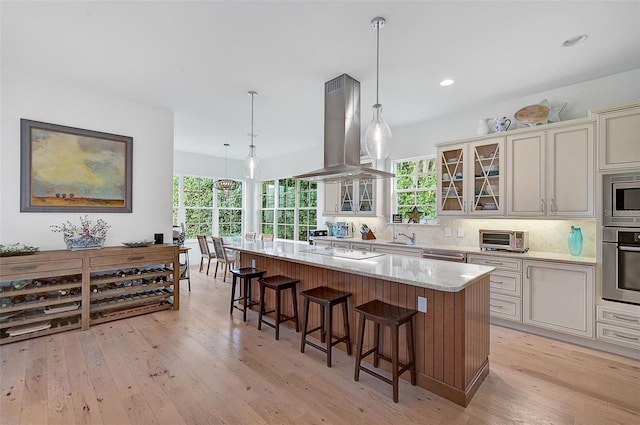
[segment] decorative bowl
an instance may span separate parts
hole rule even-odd
[[[17,256],[28,255],[33,254],[39,250],[39,248],[31,246],[23,245],[18,243],[13,245],[0,245],[0,257],[11,256]]]
[[[155,243],[155,241],[153,240],[142,240],[138,241],[132,241],[122,242],[122,244],[128,247],[146,247],[151,245]]]

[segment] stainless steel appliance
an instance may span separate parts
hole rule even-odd
[[[424,249],[422,253],[422,258],[440,260],[445,261],[466,263],[466,253],[462,252],[441,250],[435,249]]]
[[[603,176],[603,226],[609,226],[632,227],[640,227],[640,174],[617,174]]]
[[[519,252],[525,252],[529,250],[528,231],[506,230],[493,230],[479,229],[479,245],[482,250],[495,250]]]
[[[346,180],[351,180],[356,178],[365,179],[386,178],[395,177],[394,174],[360,165],[360,138],[361,134],[360,125],[360,83],[348,75],[344,74],[325,83],[324,141],[324,167],[304,174],[294,176],[295,179],[313,180],[331,182]]]
[[[604,227],[603,231],[602,270],[602,297],[607,300],[636,304],[640,304],[640,228]]]

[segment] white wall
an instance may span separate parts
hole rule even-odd
[[[454,116],[444,116],[431,120],[401,127],[392,127],[394,145],[390,159],[398,159],[433,154],[437,151],[435,144],[477,136],[476,130],[479,119],[506,116],[511,119],[514,126],[518,124],[512,115],[524,106],[538,103],[547,98],[551,106],[568,103],[559,115],[562,121],[588,116],[588,110],[629,101],[640,98],[640,68],[627,72],[534,94],[459,112]]]
[[[44,81],[35,79],[22,72],[13,72],[8,63],[3,63],[1,80],[0,115],[0,244],[22,243],[46,249],[65,249],[61,234],[52,232],[49,226],[69,220],[79,224],[79,218],[84,213],[20,213],[20,118],[45,122],[133,137],[133,166],[132,213],[93,213],[87,215],[94,221],[101,218],[111,225],[105,245],[119,245],[123,241],[153,238],[154,233],[164,233],[164,242],[171,242],[172,219],[173,129],[173,112],[159,107],[137,103],[80,87],[60,84],[50,80]]]

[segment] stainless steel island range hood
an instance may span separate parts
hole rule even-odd
[[[325,111],[324,134],[324,168],[323,168],[293,177],[299,179],[332,182],[355,179],[371,179],[396,177],[391,173],[362,166],[360,166],[360,83],[348,75],[344,74],[325,83]]]

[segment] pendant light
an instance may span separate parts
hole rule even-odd
[[[251,137],[251,143],[249,146],[249,154],[245,159],[243,164],[243,168],[244,176],[248,179],[252,180],[257,177],[260,170],[259,160],[256,155],[255,151],[254,138],[254,99],[258,92],[252,91],[247,92],[251,97],[251,133],[249,134]]]
[[[224,179],[220,179],[214,182],[214,188],[228,193],[228,192],[236,190],[240,185],[239,181],[228,179],[228,148],[229,144],[225,142],[225,157],[226,171]]]
[[[384,159],[388,158],[391,152],[391,144],[392,134],[388,124],[385,121],[382,115],[382,106],[379,102],[379,35],[380,29],[385,25],[386,21],[383,17],[376,17],[371,20],[371,24],[372,28],[376,29],[377,36],[376,79],[376,104],[373,105],[373,118],[365,133],[365,147],[367,152],[372,159]]]

